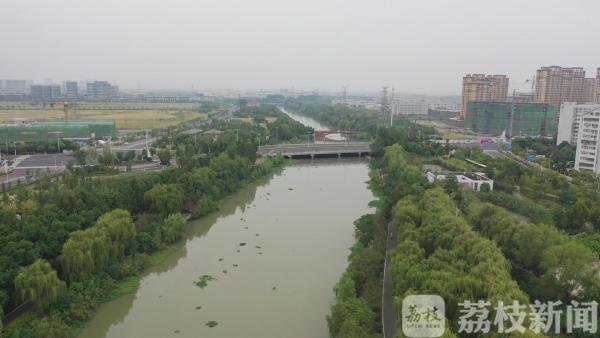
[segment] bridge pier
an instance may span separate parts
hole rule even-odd
[[[362,153],[360,152],[358,152],[358,157],[361,158]]]
[[[341,158],[341,153],[339,153],[337,154],[338,158]]]
[[[313,153],[310,154],[311,159],[314,159],[315,158],[315,154]]]

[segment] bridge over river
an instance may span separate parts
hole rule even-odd
[[[268,145],[259,147],[257,153],[262,156],[274,156],[281,154],[282,156],[291,158],[296,157],[330,157],[335,156],[339,157],[346,156],[356,156],[361,157],[362,155],[371,154],[370,142],[351,142],[343,143],[327,143],[293,144]]]

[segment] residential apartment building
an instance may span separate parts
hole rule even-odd
[[[597,103],[600,103],[600,68],[597,68],[596,86],[595,101],[593,102]]]
[[[467,111],[468,102],[490,101],[495,102],[507,102],[508,87],[509,79],[504,75],[467,74],[467,75],[463,77],[462,102],[462,114],[465,118]]]
[[[569,103],[563,103],[560,109],[560,113],[557,137],[557,146],[563,142],[568,142],[568,143],[576,146],[579,135],[579,130],[581,119],[583,115],[591,113],[596,110],[600,109],[600,104],[579,104],[571,102]]]
[[[584,93],[585,73],[584,69],[580,67],[570,67],[550,66],[548,67],[543,67],[537,70],[535,88],[535,101],[540,103],[553,104],[559,106],[565,102],[585,103]]]
[[[591,109],[580,117],[579,132],[577,140],[577,147],[575,161],[575,169],[578,170],[590,171],[597,175],[600,170],[600,139],[599,135],[600,129],[600,104],[595,108]]]
[[[583,103],[595,103],[597,94],[596,95],[597,88],[597,84],[596,86],[597,79],[595,78],[585,78],[584,80],[583,95]]]

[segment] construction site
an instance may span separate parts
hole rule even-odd
[[[499,135],[504,132],[507,137],[553,137],[557,132],[557,108],[555,105],[538,103],[517,103],[495,102],[469,102],[467,105],[466,115],[464,121],[464,128],[471,131],[491,135]]]

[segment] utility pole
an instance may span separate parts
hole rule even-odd
[[[342,98],[342,103],[345,107],[347,104],[347,86],[345,85],[342,86],[343,91]]]

